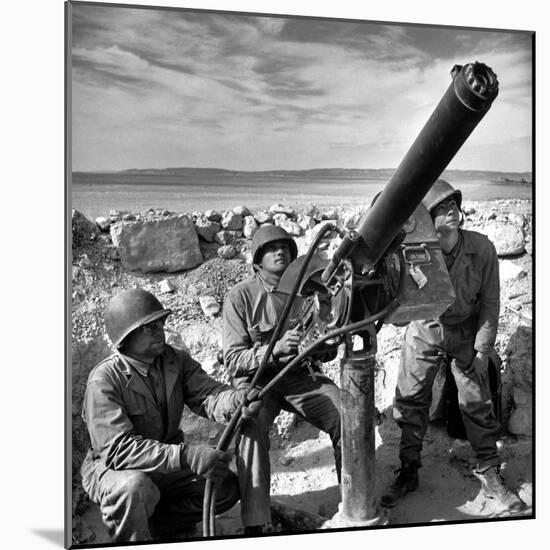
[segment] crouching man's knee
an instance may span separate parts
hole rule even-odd
[[[149,530],[148,521],[160,499],[160,490],[148,475],[142,472],[130,470],[122,471],[114,471],[110,470],[103,475],[100,484],[100,507],[104,522],[108,527],[115,541],[131,541],[150,540],[151,536]]]
[[[150,516],[153,512],[160,499],[160,492],[157,486],[152,480],[149,475],[139,471],[128,471],[126,479],[126,498],[129,502],[138,503],[143,503],[147,511],[147,515]]]

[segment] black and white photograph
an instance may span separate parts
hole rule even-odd
[[[535,295],[535,30],[479,24],[473,12],[468,22],[384,21],[348,16],[287,13],[257,6],[254,12],[170,4],[158,5],[65,1],[65,198],[66,202],[65,547],[73,548],[216,541],[223,545],[309,534],[308,543],[335,544],[329,533],[360,532],[366,546],[372,533],[382,537],[404,527],[466,531],[482,524],[517,524],[526,531],[535,517]]]

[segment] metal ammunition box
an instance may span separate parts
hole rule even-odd
[[[391,255],[387,260],[393,263],[394,272],[399,272],[399,259],[396,254],[402,254],[404,260],[406,272],[402,293],[398,299],[400,304],[385,320],[386,323],[399,323],[422,319],[431,319],[439,317],[455,300],[455,296],[432,220],[426,208],[421,203],[406,222],[403,228],[406,234],[401,250]]]

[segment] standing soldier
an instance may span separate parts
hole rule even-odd
[[[443,361],[448,361],[458,390],[458,401],[468,439],[478,457],[475,472],[486,496],[497,500],[504,509],[513,512],[522,510],[525,504],[506,487],[500,475],[500,461],[497,451],[497,442],[500,426],[493,411],[488,378],[488,355],[493,348],[497,332],[499,313],[499,282],[498,259],[494,245],[482,234],[461,229],[463,221],[461,210],[462,194],[444,180],[437,180],[423,201],[432,218],[456,296],[455,302],[438,319],[412,322],[407,327],[399,368],[394,408],[394,415],[401,430],[400,453],[401,466],[397,478],[381,498],[381,505],[392,508],[406,493],[416,490],[419,481],[418,470],[421,465],[422,442],[427,429],[433,382]]]
[[[286,375],[263,399],[263,404],[259,416],[243,423],[237,449],[237,462],[242,499],[241,506],[242,520],[246,533],[262,533],[271,522],[270,503],[270,485],[269,430],[274,420],[281,410],[294,412],[318,428],[329,434],[333,445],[338,480],[341,467],[339,389],[330,379],[318,373],[311,375],[303,368],[298,367]],[[246,388],[262,361],[281,313],[281,304],[272,296],[283,273],[297,255],[296,243],[281,226],[267,225],[259,228],[254,235],[252,243],[253,274],[233,287],[226,297],[223,313],[223,342],[224,360],[237,388]],[[260,385],[296,356],[301,336],[298,327],[286,331],[276,343],[267,362],[266,377],[259,381]]]
[[[119,293],[108,304],[105,315],[106,330],[116,352],[93,369],[89,375],[83,407],[83,416],[89,431],[91,446],[81,468],[84,488],[92,500],[99,505],[105,523],[116,542],[141,541],[172,536],[201,520],[205,478],[210,478],[218,485],[216,511],[220,513],[232,507],[239,499],[237,478],[228,468],[230,455],[206,445],[188,445],[179,426],[185,404],[196,414],[224,423],[241,403],[244,395],[211,379],[187,353],[173,348],[165,343],[164,323],[170,312],[152,294],[141,289],[132,289]],[[246,408],[243,415],[257,414],[259,405],[258,401]]]

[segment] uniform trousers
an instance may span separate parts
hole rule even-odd
[[[487,372],[481,374],[472,369],[471,365],[476,352],[474,348],[475,328],[464,326],[445,326],[436,320],[411,322],[407,328],[400,361],[394,406],[394,417],[401,429],[400,452],[400,459],[403,464],[415,463],[420,466],[423,439],[427,430],[432,393],[432,388],[437,372],[444,361],[448,361],[458,390],[458,401],[468,440],[477,456],[477,470],[481,472],[492,466],[500,464],[496,444],[500,431],[500,425],[494,414]]]
[[[248,526],[265,524],[271,522],[270,501],[271,471],[269,454],[270,448],[269,430],[274,420],[281,410],[293,412],[319,429],[329,434],[333,448],[338,480],[340,480],[341,464],[341,454],[340,389],[327,377],[316,372],[315,379],[304,373],[290,373],[268,392],[264,398],[258,417],[244,420],[237,443],[237,463],[241,496],[241,514],[243,525]]]
[[[114,541],[118,542],[131,541],[146,541],[155,538],[168,538],[202,520],[202,507],[206,480],[188,469],[168,474],[150,474],[135,470],[114,470],[108,469],[99,476],[82,476],[89,481],[84,488],[95,503],[99,505],[102,517]],[[238,477],[230,471],[221,485],[216,488],[216,513],[224,513],[239,501]],[[91,467],[84,462],[83,468]]]

